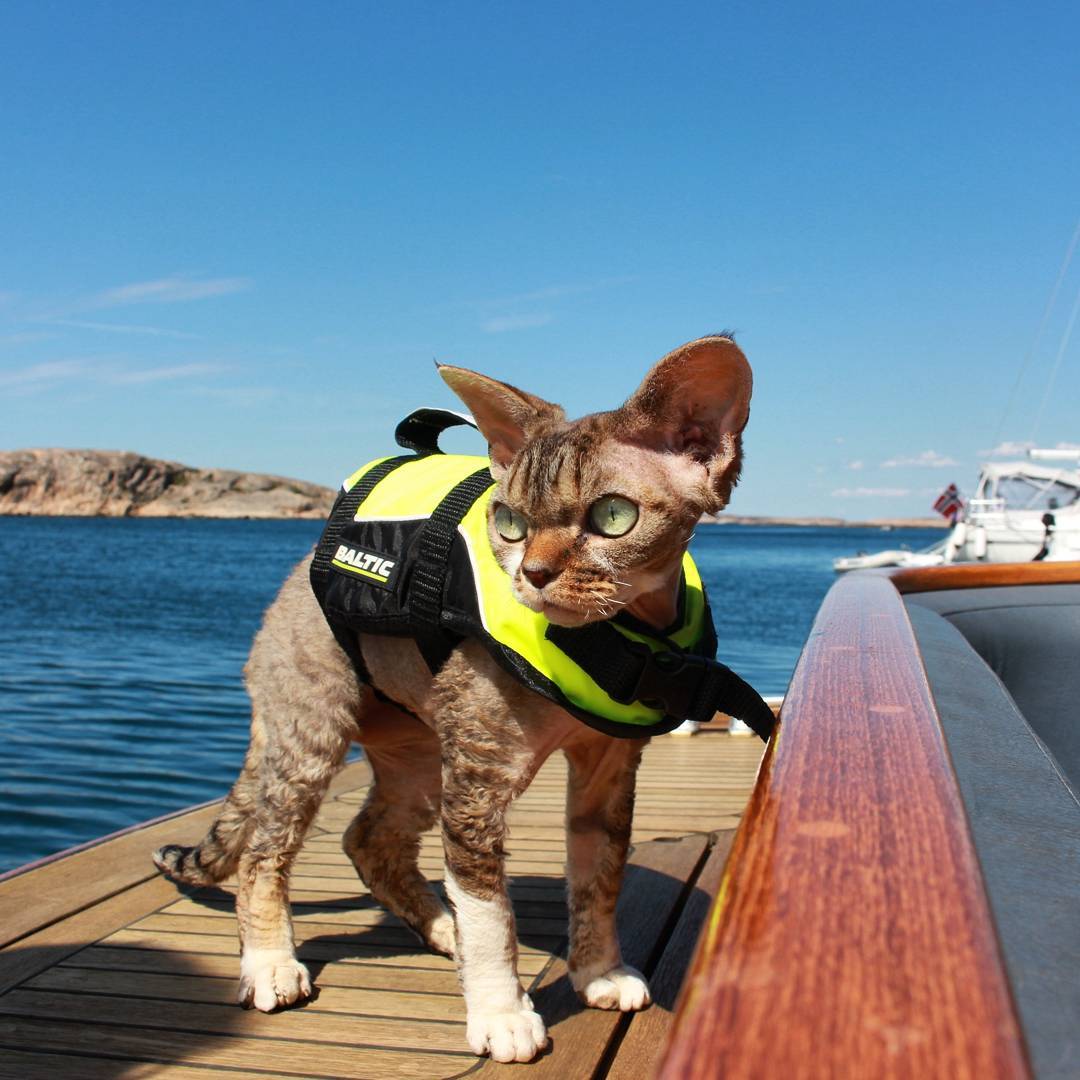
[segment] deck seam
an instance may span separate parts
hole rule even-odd
[[[96,1054],[90,1051],[66,1050],[53,1050],[43,1047],[11,1047],[0,1041],[0,1050],[7,1050],[21,1054],[43,1054],[50,1057],[85,1057],[94,1062],[113,1062],[124,1065],[160,1065],[191,1069],[201,1069],[206,1072],[214,1071],[237,1072],[251,1076],[252,1070],[243,1065],[206,1065],[201,1062],[176,1062],[164,1057],[149,1057],[145,1055],[138,1057],[126,1056],[122,1053]],[[328,1072],[301,1072],[296,1069],[290,1069],[286,1072],[275,1069],[265,1069],[260,1066],[259,1071],[268,1076],[281,1077],[301,1077],[305,1080],[341,1080]]]
[[[185,1004],[224,1009],[233,1012],[238,1004],[234,1001],[222,1002],[169,997],[154,993],[126,993],[118,990],[68,989],[58,989],[46,987],[20,986],[24,993],[67,995],[73,998],[91,997],[104,998],[118,998],[137,1001],[179,1001]],[[327,1015],[376,1020],[404,1020],[405,1018],[383,1014],[353,1011],[347,1012],[331,1008],[321,1007],[318,1011],[308,1014],[313,1019],[304,1022],[317,1023],[316,1017]],[[423,1024],[438,1024],[460,1026],[464,1018],[449,1020],[436,1017],[408,1018]],[[305,1008],[275,1009],[274,1015],[286,1014],[305,1015]],[[395,996],[399,993],[409,993],[433,996],[426,991],[394,991]],[[23,1014],[6,1012],[0,1002],[0,1015],[14,1016]],[[459,998],[460,994],[449,994],[444,993],[436,996]],[[352,1045],[327,1040],[327,1045]],[[126,1022],[122,1026],[145,1026]],[[77,1022],[94,1023],[99,1021],[80,1020]],[[203,976],[189,975],[189,979]],[[342,987],[338,989],[366,989]],[[245,1036],[240,1037],[264,1037],[263,1036]],[[318,1000],[316,995],[311,1001]]]
[[[50,1057],[80,1058],[125,1064],[157,1064],[188,1069],[199,1069],[205,1071],[225,1071],[251,1074],[251,1069],[245,1066],[236,1066],[221,1064],[204,1064],[200,1062],[178,1061],[165,1058],[145,1056],[125,1056],[121,1053],[104,1054],[87,1051],[76,1051],[71,1049],[55,1050],[39,1047],[11,1046],[0,1041],[0,1049],[25,1054],[38,1054]],[[259,1067],[260,1071],[272,1076],[302,1077],[306,1080],[337,1080],[329,1074],[323,1073],[310,1073],[293,1070],[287,1072]]]
[[[145,952],[155,953],[161,951],[157,948],[147,948],[136,945],[109,945],[106,938],[78,945],[72,955],[85,948],[96,947],[106,947],[124,951]],[[395,968],[397,965],[380,962],[381,957],[344,957],[332,962],[352,965],[356,964]],[[201,950],[187,949],[182,955],[214,957],[233,955],[233,959],[239,959],[239,952],[232,954],[205,952]],[[417,967],[410,970],[419,970],[445,972],[452,969],[444,967]],[[11,987],[9,991],[20,988],[24,985],[20,983]],[[300,944],[298,952],[303,953],[304,945]],[[224,935],[194,935],[190,936],[212,936],[216,937]],[[418,953],[408,953],[404,955],[422,955]],[[373,949],[381,946],[365,946]]]
[[[143,1023],[81,1018],[76,1020],[68,1020],[63,1021],[78,1026],[117,1029],[132,1029],[147,1032],[160,1032],[164,1030],[176,1035],[187,1035],[220,1039],[244,1040],[273,1043],[294,1044],[312,1048],[335,1047],[349,1049],[412,1054],[419,1053],[467,1058],[474,1056],[470,1050],[461,1051],[421,1046],[391,1046],[370,1042],[344,1042],[332,1039],[321,1040],[268,1034],[254,1034],[243,1032],[224,1032],[191,1026],[175,1026],[167,1028]],[[0,1016],[15,1018],[45,1020],[45,1017],[15,1013],[0,1012]],[[430,1021],[425,1020],[421,1023],[450,1023],[459,1028],[462,1022]],[[0,1043],[0,1047],[11,1049],[25,1049],[18,1047],[10,1047]],[[385,1020],[385,1017],[370,1017],[370,1019]]]
[[[80,965],[75,963],[61,962],[56,967],[75,971],[99,973],[104,970],[112,972],[131,974],[145,974],[144,969],[111,965],[107,968]],[[96,991],[79,989],[79,990],[48,991],[103,996],[122,996],[137,999],[170,1000],[181,1000],[188,1003],[219,1004],[215,1002],[196,1001],[186,998],[161,998],[156,995],[111,993],[103,995]],[[440,997],[461,1000],[461,991],[418,990],[405,988],[395,988],[392,992],[396,995],[415,995],[419,997]],[[236,982],[235,975],[217,975],[192,972],[170,972],[167,977],[175,979],[210,980],[232,984]],[[380,990],[380,987],[366,987],[326,981],[323,977],[326,971],[325,967],[319,977],[318,984],[320,988],[331,988],[343,990]],[[21,985],[11,988],[38,991],[43,988]],[[324,1009],[337,1015],[361,1015]],[[188,954],[187,955],[215,956],[220,954]],[[123,951],[152,951],[132,949]],[[390,965],[372,965],[384,968]],[[39,978],[41,973],[30,978]]]

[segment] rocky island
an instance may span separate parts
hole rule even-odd
[[[31,449],[0,452],[0,515],[243,518],[323,518],[329,513],[335,494],[331,489],[304,481],[277,476],[220,469],[200,469],[131,452],[90,450]]]
[[[244,518],[325,518],[336,496],[333,490],[313,483],[278,476],[221,469],[200,469],[131,452],[57,449],[0,450],[0,515]],[[856,524],[874,528],[945,527],[942,519],[879,519],[855,523],[832,517],[760,517],[725,513],[715,517],[705,515],[702,524],[728,525],[841,526]]]

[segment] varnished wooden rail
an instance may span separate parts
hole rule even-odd
[[[1016,563],[975,563],[932,567],[899,569],[889,572],[889,578],[902,594],[952,589],[1052,584],[1080,584],[1080,562],[1042,562]]]
[[[886,574],[855,574],[838,579],[818,614],[800,661],[701,940],[660,1071],[661,1078],[892,1078],[974,1080],[1029,1077],[1030,1071],[963,806],[917,647],[898,589]],[[895,584],[924,588],[920,570]]]

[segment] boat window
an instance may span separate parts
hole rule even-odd
[[[1080,495],[1080,491],[1071,485],[1058,480],[1038,480],[1028,477],[1015,475],[998,477],[996,495],[1004,500],[1009,509],[1047,510],[1068,506],[1075,502]]]

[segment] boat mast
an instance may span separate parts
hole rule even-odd
[[[1074,257],[1077,247],[1080,242],[1080,218],[1077,223],[1045,306],[1034,337],[1025,354],[997,428],[991,446],[995,448],[1000,445],[1003,430],[1014,405],[1022,382],[1040,344],[1053,311],[1056,307],[1058,296]],[[1041,422],[1042,410],[1048,399],[1050,387],[1048,385],[1036,424],[1036,429]],[[1059,361],[1067,342],[1067,337],[1059,349]],[[1069,326],[1069,335],[1076,313],[1076,305]],[[1078,302],[1080,302],[1080,292],[1078,292]],[[1053,376],[1056,376],[1056,364]]]

